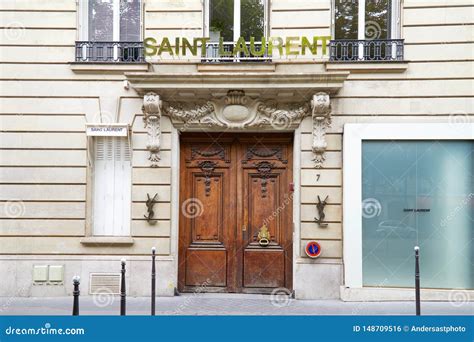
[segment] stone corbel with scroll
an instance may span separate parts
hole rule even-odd
[[[144,98],[142,110],[144,115],[143,119],[144,121],[144,125],[147,130],[148,139],[146,147],[150,153],[149,159],[151,163],[151,167],[157,167],[160,159],[159,152],[160,154],[160,143],[161,131],[160,124],[162,105],[162,101],[160,100],[160,96],[154,93],[150,92],[145,95]]]
[[[311,102],[313,126],[313,137],[312,150],[314,154],[313,160],[317,168],[321,168],[325,158],[325,152],[327,147],[326,136],[326,131],[329,127],[331,123],[331,107],[329,94],[322,92],[313,95]]]

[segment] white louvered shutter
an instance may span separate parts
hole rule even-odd
[[[93,229],[94,235],[103,236],[126,236],[130,234],[130,216],[131,194],[131,152],[127,137],[95,137],[95,143],[94,178]]]

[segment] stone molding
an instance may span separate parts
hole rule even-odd
[[[312,116],[313,122],[313,142],[312,147],[316,167],[321,167],[324,161],[324,153],[327,147],[325,137],[326,131],[331,123],[331,109],[329,93],[319,92],[315,94],[310,102],[305,101],[292,103],[272,101],[264,101],[246,95],[243,90],[229,90],[226,96],[217,97],[207,101],[162,101],[159,95],[153,92],[145,93],[143,108],[145,126],[148,134],[148,141],[147,148],[150,152],[149,159],[152,167],[156,166],[159,160],[160,140],[161,133],[160,128],[160,119],[162,115],[168,116],[175,127],[183,131],[200,129],[231,130],[261,129],[271,131],[286,131],[296,129],[305,117]]]

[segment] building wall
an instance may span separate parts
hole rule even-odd
[[[172,227],[177,227],[172,214],[172,134],[175,130],[167,118],[162,119],[162,157],[158,168],[150,168],[141,111],[142,99],[132,90],[125,90],[123,70],[76,72],[69,62],[74,62],[74,43],[78,36],[77,3],[73,0],[5,0],[0,3],[0,20],[4,23],[0,37],[1,84],[0,91],[1,128],[0,139],[0,273],[12,275],[0,289],[0,295],[71,294],[70,280],[74,274],[81,274],[83,288],[88,288],[89,272],[119,271],[119,260],[124,257],[130,260],[130,295],[148,295],[147,286],[143,286],[143,274],[148,278],[149,253],[152,246],[156,246],[158,256],[159,294],[172,296],[176,281],[175,237]],[[471,0],[405,0],[402,5],[402,36],[405,40],[405,59],[409,62],[405,71],[379,70],[375,67],[357,71],[345,66],[351,73],[340,92],[331,98],[333,122],[327,136],[328,148],[323,169],[315,169],[311,160],[311,119],[305,119],[297,133],[301,148],[300,192],[301,210],[296,235],[301,237],[300,250],[295,252],[295,288],[298,298],[339,298],[339,286],[343,284],[342,225],[342,136],[344,123],[435,122],[473,122],[472,80],[473,74],[473,35],[474,7]],[[133,164],[132,183],[132,246],[106,245],[87,246],[79,243],[90,229],[88,202],[90,187],[85,123],[99,121],[129,123],[132,127]],[[271,0],[271,36],[295,36],[331,35],[331,0]],[[144,18],[145,36],[161,37],[202,36],[203,14],[201,0],[146,0]],[[65,265],[65,285],[45,288],[32,286],[32,266],[36,264]],[[332,67],[323,60],[298,56],[296,61],[285,58],[275,60],[276,72],[321,72]],[[150,70],[160,72],[197,70],[197,65],[182,59],[153,60]],[[157,226],[149,226],[144,219],[146,194],[157,192],[159,203],[155,206],[158,217]],[[326,208],[327,228],[320,228],[314,223],[317,195],[330,197]],[[314,260],[307,258],[303,250],[305,243],[313,239],[320,241],[323,249],[322,257]]]

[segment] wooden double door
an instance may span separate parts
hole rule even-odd
[[[275,288],[282,287],[292,290],[292,237],[293,233],[292,214],[292,136],[285,134],[189,134],[181,136],[179,258],[178,291],[269,293]]]

